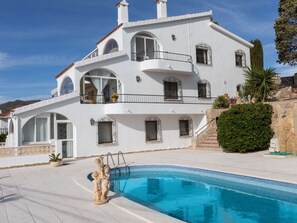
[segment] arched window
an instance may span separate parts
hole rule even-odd
[[[198,82],[198,97],[201,98],[210,98],[211,96],[211,87],[210,83],[206,80],[202,80]]]
[[[106,144],[113,144],[117,143],[117,134],[118,136],[117,129],[117,125],[116,121],[108,117],[103,117],[97,121],[98,131],[98,143],[99,145]]]
[[[108,103],[112,101],[112,95],[115,94],[119,94],[121,93],[122,85],[119,79],[112,73],[106,70],[101,69],[98,69],[90,71],[83,76],[80,83],[81,103],[88,103],[99,104]]]
[[[246,65],[246,56],[244,52],[245,51],[239,50],[238,49],[235,53],[235,62],[236,66],[241,67],[245,67]]]
[[[38,142],[46,142],[49,140],[48,123],[48,119],[45,115],[45,117],[34,117],[29,120],[23,127],[22,132],[23,130],[23,142],[27,143]]]
[[[132,51],[132,60],[137,61],[142,61],[156,58],[160,58],[160,47],[158,42],[156,38],[152,35],[147,33],[142,32],[137,34],[136,34],[132,40],[132,45],[131,43]]]
[[[146,140],[147,142],[154,141],[162,141],[161,123],[161,120],[158,118],[153,116],[151,117],[150,117],[145,120],[145,124]]]
[[[193,136],[193,122],[191,118],[187,116],[184,116],[179,119],[179,124],[180,136],[183,137],[189,136]]]
[[[212,65],[212,54],[211,47],[206,44],[202,43],[196,45],[196,61],[199,65],[200,64]]]
[[[105,47],[103,54],[107,54],[119,51],[118,42],[117,44],[116,40],[112,39],[108,41]]]
[[[72,92],[73,92],[74,88],[73,83],[70,77],[67,77],[63,80],[60,92],[60,95],[68,94]]]
[[[169,77],[169,78],[164,79],[163,84],[164,82],[164,98],[167,99],[172,99],[181,100],[182,98],[182,82],[178,79],[173,77]]]

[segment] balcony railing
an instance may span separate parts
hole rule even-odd
[[[7,134],[8,132],[8,128],[0,128],[0,134]]]
[[[164,60],[177,61],[181,62],[192,63],[192,58],[190,55],[184,54],[175,53],[164,51],[145,51],[138,53],[133,53],[132,51],[131,55],[132,61],[142,61],[156,59]]]
[[[167,97],[163,95],[156,95],[136,94],[118,94],[118,99],[113,102],[111,97],[109,96],[99,95],[93,96],[85,95],[81,95],[81,103],[84,104],[99,104],[120,103],[140,103],[161,104],[196,104],[211,105],[213,100],[214,99],[210,97],[206,98],[202,98],[197,96],[183,96],[171,97]]]

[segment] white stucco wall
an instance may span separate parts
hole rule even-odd
[[[74,124],[74,157],[81,157],[120,151],[124,152],[188,147],[191,143],[191,137],[185,138],[179,137],[179,130],[178,121],[180,117],[187,115],[193,119],[193,127],[196,131],[207,122],[204,113],[206,109],[211,107],[211,99],[198,99],[202,102],[208,101],[209,105],[201,104],[192,105],[188,104],[175,105],[171,104],[120,104],[80,104],[80,80],[87,72],[98,69],[104,69],[116,75],[121,83],[122,94],[164,95],[164,79],[171,77],[179,79],[182,84],[182,95],[197,97],[198,93],[197,84],[199,80],[208,80],[211,85],[211,96],[215,97],[227,93],[232,97],[236,97],[236,86],[243,83],[243,72],[244,68],[235,66],[235,52],[240,49],[246,53],[246,65],[250,65],[250,54],[248,45],[236,38],[228,36],[210,26],[210,19],[209,14],[196,18],[178,20],[169,22],[154,22],[150,24],[138,23],[125,24],[97,45],[99,56],[94,58],[77,62],[56,79],[59,93],[63,80],[68,76],[73,80],[76,96],[60,102],[49,101],[38,108],[16,111],[18,130],[14,134],[14,138],[18,138],[18,145],[22,145],[22,128],[29,119],[40,114],[58,113],[64,115]],[[193,61],[193,72],[171,72],[166,68],[166,62],[152,72],[142,71],[141,62],[131,61],[131,45],[133,37],[140,32],[148,33],[157,38],[161,50],[175,53],[192,55]],[[114,119],[117,124],[118,143],[114,144],[97,145],[98,138],[97,127],[90,124],[90,119],[97,121],[106,116]],[[162,122],[162,142],[145,142],[145,129],[144,120],[150,116],[157,116]],[[196,45],[202,43],[209,45],[212,52],[212,65],[196,64]],[[101,56],[106,44],[110,39],[115,39],[118,43],[120,52]],[[141,82],[136,82],[136,76],[140,76]],[[171,35],[175,35],[176,41],[172,40]],[[152,62],[150,66],[157,66]],[[181,71],[183,66],[180,66]]]

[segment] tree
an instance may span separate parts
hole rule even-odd
[[[279,12],[279,17],[280,18],[276,19],[274,27],[276,35],[275,44],[276,42],[276,48],[278,52],[278,63],[288,64],[292,66],[297,65],[297,0],[280,0],[278,12]]]
[[[245,77],[245,81],[244,90],[246,91],[245,95],[248,94],[253,98],[260,101],[264,102],[273,92],[273,91],[276,87],[277,73],[276,75],[275,70],[274,68],[270,68],[262,70],[246,68],[244,75]]]
[[[250,51],[251,64],[251,68],[254,69],[262,70],[264,69],[263,54],[263,50],[261,41],[257,39],[253,40],[251,42],[254,46]]]

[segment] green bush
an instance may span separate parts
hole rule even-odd
[[[217,120],[218,142],[225,152],[238,152],[242,153],[258,151],[264,150],[269,148],[270,142],[273,135],[273,131],[270,125],[271,124],[272,110],[272,106],[265,104],[259,103],[257,104],[243,104],[235,105],[227,111],[223,112]]]
[[[213,103],[213,108],[216,109],[225,108],[229,108],[230,104],[229,100],[223,96],[218,96]]]
[[[1,133],[0,136],[0,142],[5,142],[6,140],[7,134],[3,133]]]

